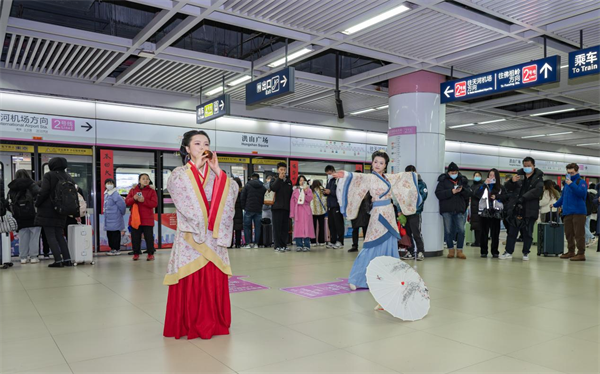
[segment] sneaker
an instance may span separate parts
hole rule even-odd
[[[589,247],[597,243],[598,239],[599,238],[594,237],[594,238],[587,243],[586,242],[586,247]]]
[[[335,249],[343,248],[343,244],[339,243],[341,242],[336,242],[333,246],[334,250]]]
[[[529,256],[527,255],[523,255],[523,261],[529,261]]]
[[[21,259],[20,262],[22,265],[27,264],[27,259]]]
[[[252,246],[253,249],[259,248],[259,247],[255,242]]]
[[[303,252],[309,252],[310,250],[310,248],[306,247],[304,247],[303,250]]]
[[[417,256],[417,261],[424,261],[425,255],[424,257],[424,253],[420,252],[419,252]]]
[[[401,258],[403,259],[410,260],[410,259],[414,259],[414,256],[412,252],[408,251],[407,251],[405,255]]]
[[[106,253],[107,256],[113,256],[117,255],[116,252],[118,251],[114,250],[112,250]]]
[[[140,257],[140,255],[136,254],[134,254],[133,257],[133,261],[138,261]]]
[[[296,252],[301,252],[303,249],[303,247],[296,247]]]
[[[349,288],[353,291],[354,291],[358,288],[353,284],[349,284]]]
[[[243,247],[245,249],[252,249],[253,247],[253,245],[252,244],[248,244]]]
[[[334,245],[329,242],[327,243],[326,244],[326,248],[334,248]]]
[[[508,253],[509,252],[504,252],[503,254],[499,256],[499,259],[503,259],[501,260],[508,259],[512,259],[512,254]]]
[[[41,255],[40,258],[42,260],[49,260],[50,258],[50,256],[48,255]]]
[[[41,261],[38,258],[34,257],[30,259],[30,263],[33,264],[39,263]]]
[[[147,261],[153,261],[155,260],[155,256],[152,254],[148,254],[147,259]]]
[[[283,249],[284,253],[285,251],[289,251],[288,252],[292,250],[291,247],[284,247]]]
[[[274,252],[279,252],[279,249],[281,248],[274,248]]]

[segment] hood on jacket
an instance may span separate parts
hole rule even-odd
[[[17,190],[19,191],[28,189],[32,185],[35,183],[32,179],[28,178],[19,178],[12,181],[8,184],[9,189],[12,190]]]
[[[64,170],[66,169],[68,164],[66,158],[62,157],[53,157],[48,163],[49,167],[51,171],[59,171]]]
[[[248,185],[256,189],[260,189],[264,187],[265,187],[263,183],[260,180],[256,179],[255,179],[248,182],[247,181],[247,185]]]

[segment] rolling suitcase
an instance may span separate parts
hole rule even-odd
[[[93,257],[93,248],[92,243],[93,239],[92,234],[92,227],[89,225],[78,224],[68,225],[68,246],[71,260],[75,265],[87,262],[94,264]]]
[[[546,256],[551,255],[559,256],[563,254],[564,250],[564,225],[561,223],[552,222],[550,223],[540,223],[537,228],[538,232],[537,244],[538,250],[538,256],[542,255]]]
[[[6,269],[13,266],[12,260],[11,245],[11,240],[10,233],[0,233],[1,239],[1,268]]]
[[[273,243],[273,225],[269,223],[270,224],[264,224],[263,222],[261,229],[261,235],[259,244],[265,247],[271,247]]]

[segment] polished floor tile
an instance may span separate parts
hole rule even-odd
[[[529,363],[525,361],[519,360],[506,356],[502,356],[471,366],[453,372],[453,374],[482,373],[509,374],[508,373],[546,374],[544,373],[553,374],[560,373],[560,372],[541,366]]]
[[[16,340],[6,343],[2,342],[2,349],[0,349],[0,372],[7,373],[40,369],[57,365],[67,364],[59,349],[51,336],[37,338],[22,340]]]

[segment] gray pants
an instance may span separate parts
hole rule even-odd
[[[40,245],[39,241],[40,239],[41,227],[30,227],[28,228],[23,228],[18,231],[19,239],[19,254],[21,259],[33,258],[37,258],[39,254]]]

